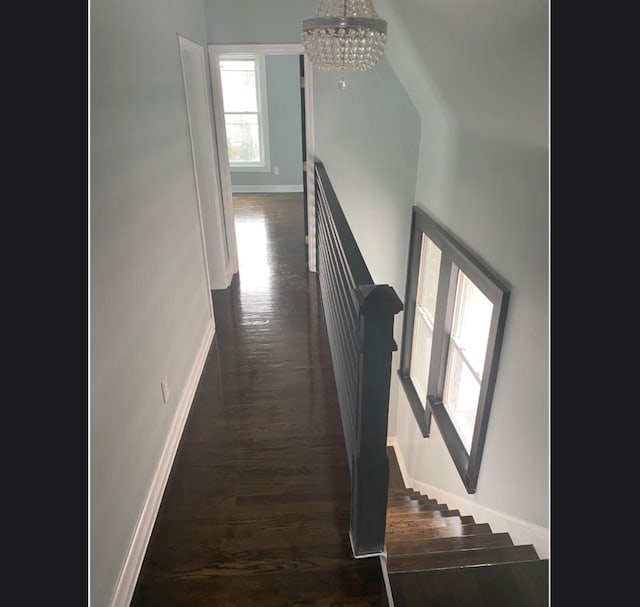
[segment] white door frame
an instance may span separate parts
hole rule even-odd
[[[195,125],[190,105],[192,100],[191,95],[195,94],[187,77],[186,57],[190,55],[195,58],[202,67],[203,75],[207,76],[204,67],[204,51],[203,47],[189,39],[178,34],[178,41],[185,96],[185,100],[194,175],[194,183],[198,209],[198,213],[202,251],[208,298],[210,316],[215,330],[215,321],[211,293],[211,279],[212,269],[209,264],[207,251],[208,247],[203,207],[203,198],[206,197],[206,193],[201,192],[197,160],[198,156],[194,142],[193,135]],[[204,83],[206,92],[206,77]]]
[[[227,224],[217,169],[218,163],[211,105],[211,101],[206,62],[206,54],[203,46],[179,34],[178,38],[183,76],[189,133],[197,196],[205,246],[205,257],[209,282],[209,295],[212,289],[223,289],[229,286],[232,276],[232,253],[235,249],[235,242],[228,242]],[[191,73],[187,68],[187,61],[196,62],[192,64]]]
[[[306,55],[302,44],[244,44],[222,45],[208,44],[214,111],[214,121],[217,142],[223,200],[225,209],[229,217],[233,217],[233,210],[231,176],[228,156],[219,65],[219,55],[227,53],[250,53],[266,55],[303,55],[305,76],[305,133],[307,168],[306,173],[307,189],[308,266],[310,271],[316,272],[316,228],[315,203],[313,105],[313,89],[312,66]],[[235,253],[235,271],[237,271],[237,251],[235,247],[235,230],[233,230],[233,241]],[[227,224],[228,229],[233,229],[233,224]]]

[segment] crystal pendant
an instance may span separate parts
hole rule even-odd
[[[383,53],[387,37],[387,23],[378,17],[371,0],[321,0],[314,18],[304,20],[302,26],[302,39],[305,51],[311,63],[318,69],[325,71],[366,71],[376,65]]]

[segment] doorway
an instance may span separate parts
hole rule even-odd
[[[301,91],[302,139],[299,143],[302,150],[303,167],[302,165],[303,201],[305,224],[304,244],[309,271],[316,272],[315,215],[315,185],[313,163],[313,107],[312,70],[301,44],[280,44],[274,45],[245,44],[241,45],[208,45],[214,109],[214,119],[223,199],[225,208],[230,210],[229,216],[233,218],[233,196],[230,161],[227,142],[220,65],[221,55],[254,55],[258,56],[287,55],[297,57],[303,74],[300,81]],[[228,229],[233,227],[229,224]],[[237,260],[237,249],[235,253]]]

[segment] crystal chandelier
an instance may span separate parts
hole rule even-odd
[[[302,21],[302,39],[305,50],[312,65],[323,71],[366,71],[375,66],[382,55],[387,38],[387,22],[380,19],[374,9],[372,0],[320,0],[319,6],[315,13],[315,17]]]

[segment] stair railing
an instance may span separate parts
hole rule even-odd
[[[318,274],[351,477],[350,538],[354,557],[375,556],[384,553],[384,545],[389,475],[389,465],[386,448],[392,352],[397,349],[393,336],[394,316],[404,308],[401,301],[390,285],[374,284],[322,162],[315,161]]]

